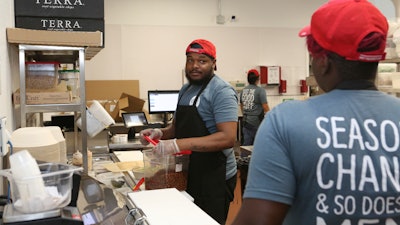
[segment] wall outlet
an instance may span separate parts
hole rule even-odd
[[[0,120],[0,150],[1,150],[0,154],[3,156],[7,154],[8,152],[8,148],[7,144],[9,137],[8,132],[6,128],[6,117],[1,117]]]

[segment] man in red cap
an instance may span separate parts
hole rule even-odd
[[[307,38],[307,46],[312,58],[312,70],[319,86],[326,92],[303,101],[290,101],[282,103],[268,112],[259,129],[255,140],[242,207],[233,224],[238,225],[276,225],[280,224],[289,225],[400,224],[400,99],[377,90],[374,82],[379,61],[385,58],[385,50],[388,27],[387,20],[378,9],[366,0],[331,0],[313,13],[311,20],[311,24],[300,32],[300,36]]]
[[[240,105],[243,115],[242,123],[244,128],[242,129],[243,135],[243,141],[242,145],[248,146],[253,144],[256,133],[259,126],[261,122],[264,117],[265,113],[269,111],[269,108],[266,95],[266,90],[263,88],[258,86],[260,80],[260,76],[258,71],[254,69],[250,69],[247,74],[247,79],[249,84],[241,91],[239,99],[240,99]],[[246,155],[241,154],[245,157]]]
[[[189,82],[181,87],[177,108],[172,123],[164,129],[148,129],[141,132],[141,137],[145,135],[155,139],[161,139],[153,151],[158,154],[173,154],[185,150],[191,150],[187,188],[187,192],[194,198],[194,202],[202,209],[221,224],[225,224],[230,203],[233,199],[236,182],[237,167],[233,147],[236,140],[238,113],[238,100],[236,92],[230,84],[224,81],[213,73],[216,69],[216,49],[212,43],[203,39],[198,39],[191,42],[186,49],[186,60],[185,73]],[[142,143],[148,144],[148,142],[141,138]]]

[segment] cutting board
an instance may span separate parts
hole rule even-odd
[[[137,150],[133,151],[114,151],[113,154],[117,157],[120,162],[133,161],[142,161],[143,159],[143,153],[140,151]]]
[[[166,188],[168,189],[148,190],[129,193],[128,196],[136,206],[144,212],[150,225],[220,225],[215,220],[202,210],[183,194],[174,188]]]

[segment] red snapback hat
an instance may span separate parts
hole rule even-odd
[[[186,50],[186,54],[189,53],[193,53],[204,54],[216,59],[216,49],[215,47],[210,41],[202,39],[198,39],[193,41],[188,45],[188,46]],[[192,48],[193,43],[194,44],[197,44],[201,46],[201,48]]]
[[[378,50],[374,50],[369,52],[357,52],[360,41],[370,33],[375,32],[383,34],[386,40],[388,28],[388,23],[386,18],[376,7],[366,0],[330,0],[314,12],[311,19],[311,24],[303,28],[299,33],[300,38],[311,34],[320,46],[327,50],[335,53],[349,60],[371,62],[376,62],[385,59],[385,49],[386,43],[383,41]]]
[[[259,73],[256,69],[253,69],[249,70],[247,74],[249,75],[251,73],[255,74],[258,78],[259,77]]]

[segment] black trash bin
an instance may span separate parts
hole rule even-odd
[[[243,197],[243,195],[247,180],[248,169],[250,160],[250,156],[245,156],[247,157],[238,157],[237,160],[237,167],[240,172],[241,189],[242,195]]]

